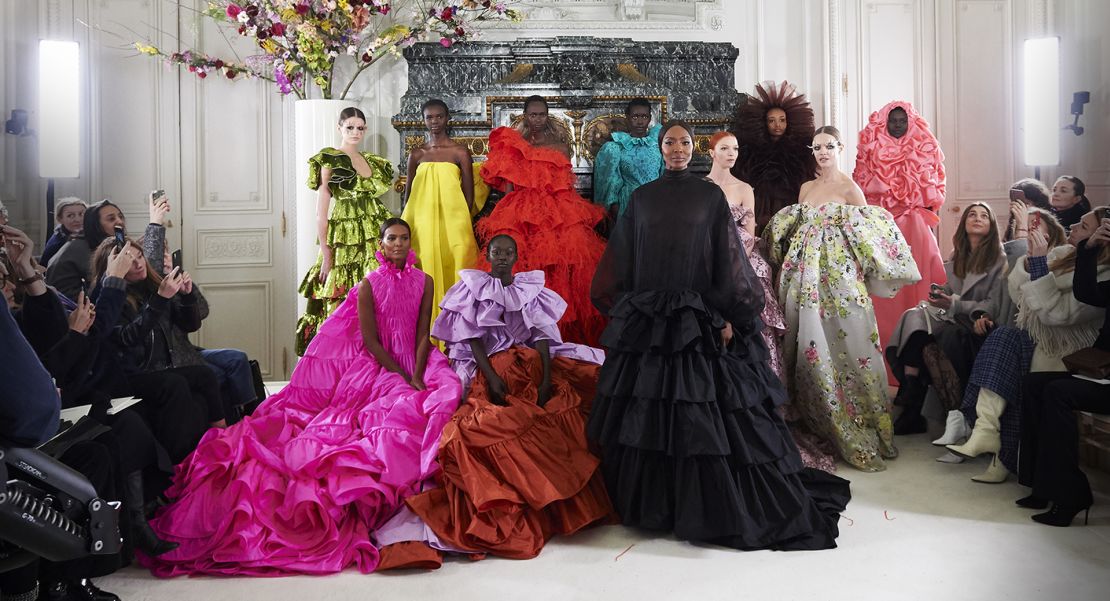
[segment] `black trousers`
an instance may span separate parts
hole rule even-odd
[[[193,391],[203,389],[207,384],[214,392],[215,403],[221,403],[218,382],[214,373],[206,367],[182,368],[135,374],[129,377],[131,393],[144,400],[132,407],[149,425],[159,443],[165,448],[174,464],[179,463],[193,450],[207,429],[210,421],[215,421],[222,418],[222,409],[218,412],[220,416],[213,419],[209,417],[209,408],[204,397]]]
[[[1019,460],[1019,483],[1032,488],[1032,494],[1068,508],[1083,507],[1092,504],[1092,495],[1087,478],[1078,466],[1078,421],[1075,411],[1085,411],[1104,414],[1110,413],[1110,385],[1102,385],[1073,377],[1065,372],[1040,372],[1027,375],[1024,381],[1022,401],[1022,435]]]

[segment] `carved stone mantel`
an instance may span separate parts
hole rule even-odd
[[[587,195],[592,188],[592,141],[599,126],[613,116],[622,115],[628,99],[642,96],[652,101],[654,122],[679,117],[694,126],[700,146],[705,146],[709,135],[727,127],[732,111],[742,97],[733,86],[738,49],[727,43],[671,42],[637,42],[626,38],[556,37],[519,39],[511,42],[475,42],[448,49],[434,43],[418,44],[405,50],[409,87],[401,101],[401,111],[392,120],[402,140],[399,164],[405,166],[408,152],[425,141],[420,105],[431,97],[441,98],[452,108],[452,137],[469,146],[476,158],[485,156],[489,130],[510,123],[521,114],[525,97],[535,94],[547,98],[551,113],[569,134],[579,189]],[[708,171],[708,156],[696,155],[693,169]]]

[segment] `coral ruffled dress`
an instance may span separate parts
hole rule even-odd
[[[423,377],[428,389],[416,392],[396,373],[385,370],[363,346],[358,320],[358,288],[354,287],[337,310],[324,322],[295,370],[288,386],[261,405],[252,416],[227,429],[212,429],[178,469],[168,495],[173,501],[151,523],[162,538],[181,543],[175,551],[143,561],[155,575],[210,574],[271,576],[294,573],[317,574],[336,572],[355,564],[363,573],[375,570],[379,554],[369,537],[426,481],[439,472],[435,458],[440,434],[457,406],[462,387],[445,356],[433,348]],[[413,253],[402,270],[377,255],[383,265],[365,277],[373,290],[379,338],[389,353],[409,374],[414,367],[417,323],[426,275],[415,267]]]
[[[599,460],[588,450],[584,425],[594,393],[603,353],[599,349],[562,342],[556,323],[567,305],[558,295],[544,287],[544,273],[537,271],[518,273],[508,287],[487,273],[467,269],[443,301],[443,312],[433,328],[433,335],[447,343],[453,366],[464,381],[472,381],[467,398],[445,430],[439,449],[443,486],[410,498],[407,505],[429,526],[439,540],[459,549],[519,559],[533,558],[554,534],[569,534],[608,518],[612,512],[599,469]],[[506,382],[508,407],[490,403],[487,384],[470,351],[470,339],[482,340],[495,372]],[[542,408],[535,403],[543,372],[540,356],[533,346],[544,339],[550,344],[552,396]]]
[[[860,132],[856,166],[853,177],[864,193],[869,204],[881,207],[889,211],[910,248],[921,278],[917,283],[905,286],[892,298],[872,296],[881,344],[885,347],[891,343],[891,336],[903,313],[927,298],[931,283],[945,284],[947,278],[936,237],[931,229],[939,223],[938,213],[945,201],[945,186],[944,155],[926,120],[907,102],[894,101],[872,114],[866,127]],[[887,132],[888,114],[895,108],[903,108],[909,120],[907,132],[900,138],[895,138]]]
[[[514,187],[476,227],[480,248],[497,234],[508,234],[516,240],[520,250],[517,271],[542,270],[546,275],[547,285],[568,302],[568,307],[558,326],[565,340],[596,346],[605,321],[589,301],[589,283],[606,244],[593,228],[604,218],[604,211],[579,196],[574,189],[575,178],[569,160],[556,149],[530,146],[516,130],[501,126],[490,133],[489,156],[481,170],[482,178],[495,188],[504,189],[509,183]],[[488,269],[487,259],[480,257],[477,269]]]

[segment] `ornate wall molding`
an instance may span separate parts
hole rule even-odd
[[[252,229],[196,229],[197,266],[204,268],[220,267],[267,266],[272,265],[271,243],[272,233],[270,228]]]
[[[559,33],[587,30],[709,30],[718,31],[724,27],[723,9],[725,0],[520,0],[519,8],[525,17],[522,23],[495,21],[482,25],[486,29],[521,29],[531,32],[548,31]]]

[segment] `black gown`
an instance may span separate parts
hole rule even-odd
[[[672,531],[680,538],[746,549],[806,550],[836,547],[838,517],[850,498],[849,482],[821,471],[804,468],[790,433],[775,408],[786,400],[786,392],[768,363],[769,354],[760,337],[763,291],[748,262],[721,189],[687,172],[666,171],[662,177],[637,189],[616,226],[591,286],[592,302],[611,319],[601,339],[607,351],[587,429],[590,440],[601,446],[603,471],[614,506],[626,525]],[[734,339],[722,350],[719,333],[726,320],[734,326]]]

